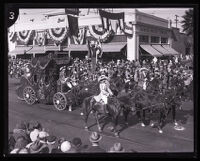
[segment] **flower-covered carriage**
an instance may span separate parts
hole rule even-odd
[[[29,72],[25,74],[21,77],[20,84],[17,88],[16,91],[18,98],[22,100],[25,100],[27,104],[31,105],[35,103],[35,102],[39,102],[48,104],[52,104],[53,102],[53,96],[57,91],[57,81],[59,78],[59,68],[62,66],[69,64],[70,60],[66,58],[67,59],[53,58],[48,56],[44,56],[46,57],[32,59],[32,60],[29,66],[27,66],[27,70],[25,71]]]

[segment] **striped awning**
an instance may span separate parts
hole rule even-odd
[[[165,56],[171,56],[172,54],[166,49],[160,45],[152,45],[152,47],[161,53]]]
[[[179,55],[179,54],[176,50],[172,48],[168,45],[162,45],[163,47],[164,48],[169,51],[172,55]]]
[[[152,45],[140,45],[141,48],[145,50],[145,51],[151,55],[156,57],[160,57],[164,55],[162,54],[151,46]]]

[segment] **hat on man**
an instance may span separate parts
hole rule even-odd
[[[23,136],[22,136],[18,137],[18,138],[15,144],[15,148],[21,149],[22,148],[27,147],[25,146],[29,143],[28,142]]]
[[[69,141],[65,141],[63,142],[62,142],[61,146],[61,150],[63,153],[67,152],[71,149],[71,145]]]
[[[57,138],[55,137],[57,136],[49,135],[51,136],[47,136],[47,144],[54,144],[55,143]]]
[[[40,131],[39,134],[39,138],[42,139],[46,138],[46,137],[50,135],[48,133],[44,131]]]
[[[36,141],[39,135],[40,131],[38,129],[34,129],[30,134],[30,138],[32,142]]]
[[[26,130],[26,126],[22,121],[21,123],[17,123],[15,128],[18,129]]]
[[[114,146],[110,148],[110,152],[125,152],[125,150],[122,146],[121,143],[116,143],[113,145]]]
[[[98,82],[102,82],[101,81],[105,80],[109,81],[109,78],[104,75],[102,75],[98,78]]]
[[[91,134],[89,139],[91,143],[92,142],[99,142],[102,138],[102,136],[96,132],[92,132],[92,134]]]
[[[76,147],[80,147],[82,144],[82,142],[80,138],[76,137],[74,139],[73,137],[72,144]]]

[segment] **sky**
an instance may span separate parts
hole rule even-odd
[[[176,28],[175,17],[176,14],[178,16],[177,20],[178,19],[177,27],[181,29],[179,30],[182,31],[181,23],[180,23],[183,19],[182,17],[185,13],[186,10],[189,10],[189,8],[136,8],[140,11],[146,13],[162,18],[167,19],[171,19],[172,21],[172,26]],[[36,20],[40,20],[44,18],[45,14],[56,13],[63,13],[64,11],[64,9],[49,8],[47,9],[20,9],[20,20],[28,18],[33,18]],[[132,10],[132,8],[127,8],[125,9],[121,8],[119,9],[115,9],[117,10],[113,12],[123,12],[123,11],[127,12],[131,12]],[[89,9],[80,9],[81,13],[81,15],[87,14],[88,10]],[[95,9],[90,9],[90,14],[94,14]]]

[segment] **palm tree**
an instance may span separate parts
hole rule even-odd
[[[183,29],[183,32],[187,32],[185,33],[189,36],[190,34],[192,37],[193,33],[193,9],[190,9],[185,12],[185,15],[182,16],[184,20],[182,21],[181,21]]]

